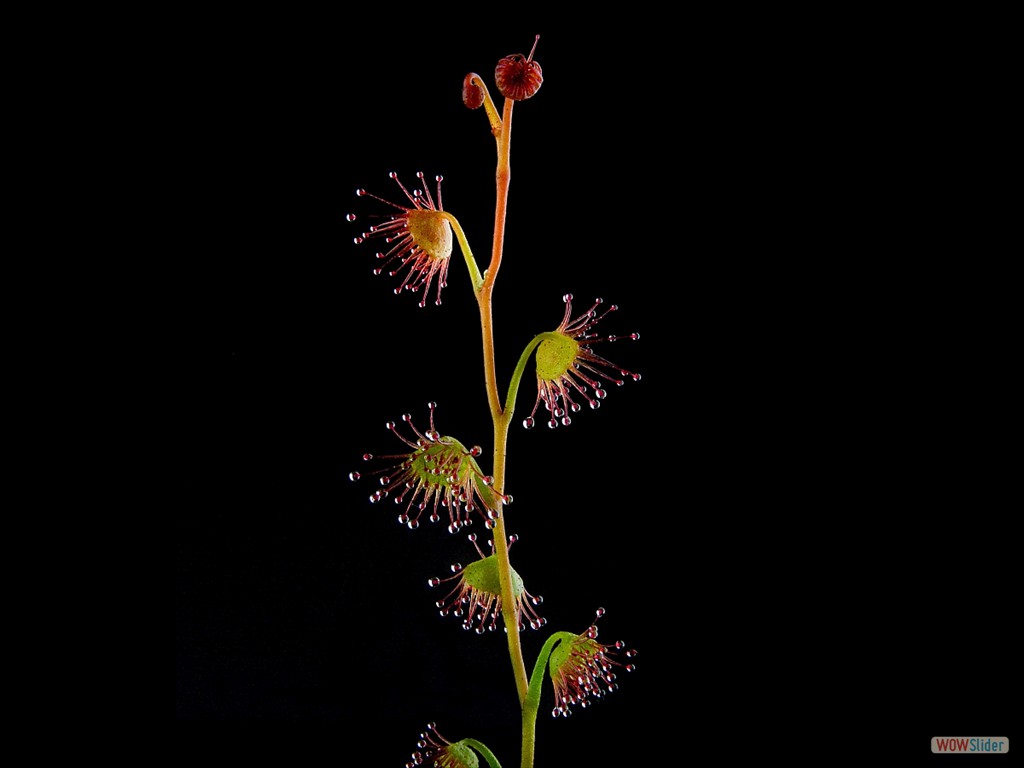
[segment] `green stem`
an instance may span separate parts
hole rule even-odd
[[[547,639],[537,657],[530,680],[527,696],[523,703],[522,712],[523,745],[522,750],[522,768],[531,768],[533,764],[535,741],[536,722],[546,668],[550,654],[558,642],[574,638],[573,634],[569,632],[557,632]]]
[[[571,640],[578,636],[570,632],[561,631],[555,633],[549,637],[542,647],[536,660],[530,680],[526,705],[531,707],[535,710],[539,709],[539,704],[547,662],[550,655],[557,643],[564,640]]]
[[[474,749],[483,756],[491,768],[501,768],[500,763],[491,751],[482,743],[472,738],[467,738],[463,740],[463,742]]]
[[[519,386],[526,366],[535,348],[544,340],[548,338],[556,339],[562,336],[555,332],[544,332],[536,336],[527,346],[522,353],[511,378],[506,397],[504,412],[507,420],[511,422]]]
[[[514,101],[507,98],[504,108],[504,119],[496,138],[498,149],[495,216],[491,261],[476,294],[480,313],[486,390],[493,423],[494,439],[493,488],[500,494],[504,494],[508,427],[508,419],[501,407],[497,386],[492,318],[492,300],[494,284],[502,260],[507,202],[510,176],[509,157],[512,110]],[[504,509],[502,509],[496,524],[493,536],[501,595],[501,607],[512,667],[520,703],[526,699],[528,684],[520,639],[518,611],[512,583]]]
[[[496,191],[495,216],[491,260],[481,280],[457,222],[453,226],[469,265],[480,312],[486,391],[494,429],[493,488],[504,495],[508,431],[520,382],[531,354],[544,339],[555,336],[552,332],[540,334],[529,343],[519,359],[509,384],[504,409],[500,403],[497,386],[492,312],[493,290],[502,260],[510,178],[510,141],[514,100],[505,99],[502,119],[498,119],[485,88],[485,104],[497,146]],[[496,524],[493,538],[501,593],[501,608],[522,715],[521,768],[533,768],[536,734],[536,723],[545,664],[555,644],[566,637],[571,637],[570,633],[557,633],[548,640],[536,662],[531,680],[527,681],[525,663],[519,634],[519,617],[513,590],[504,511],[503,507]]]
[[[468,268],[470,275],[474,292],[479,292],[483,282],[483,278],[473,255],[466,236],[457,219],[451,214],[445,211],[441,211],[440,214],[451,226],[456,236]]]

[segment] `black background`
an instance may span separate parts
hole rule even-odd
[[[638,648],[637,668],[608,699],[556,722],[547,687],[537,731],[537,767],[572,759],[602,766],[621,748],[639,765],[783,752],[792,760],[887,754],[926,761],[931,735],[1017,735],[1001,697],[1020,686],[1010,667],[1009,564],[1020,552],[1006,527],[1017,496],[1007,494],[1008,381],[1006,250],[997,236],[1006,208],[993,191],[1006,149],[1000,20],[914,17],[790,18],[689,14],[677,25],[637,16],[554,24],[544,19],[430,20],[383,9],[378,17],[278,15],[199,18],[181,51],[185,110],[177,123],[191,181],[184,226],[195,238],[179,263],[195,277],[181,314],[198,325],[191,381],[198,419],[189,483],[194,503],[176,518],[176,742],[182,757],[403,765],[429,720],[452,740],[472,735],[515,766],[520,728],[503,635],[477,636],[438,616],[426,580],[474,557],[471,544],[435,525],[407,531],[392,505],[369,505],[370,483],[348,481],[362,454],[399,448],[383,424],[408,412],[423,427],[429,400],[438,401],[438,429],[490,451],[478,318],[468,277],[457,250],[440,308],[393,292],[395,280],[372,275],[374,247],[352,244],[361,227],[344,216],[375,210],[357,187],[400,201],[392,170],[411,188],[417,171],[443,175],[443,205],[462,222],[482,269],[490,249],[495,151],[484,113],[461,105],[461,78],[473,70],[490,82],[499,57],[529,50],[536,33],[545,82],[536,97],[515,106],[506,252],[493,301],[500,391],[525,343],[561,320],[563,293],[620,305],[601,330],[642,336],[604,349],[610,359],[642,374],[565,428],[511,432],[507,480],[513,565],[545,603],[546,629],[523,634],[528,666],[550,630],[584,630],[602,605],[601,638]],[[517,405],[517,425],[536,393],[527,375]]]

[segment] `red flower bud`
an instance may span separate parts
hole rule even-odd
[[[518,54],[507,56],[500,60],[496,68],[495,75],[496,84],[500,93],[507,98],[515,101],[528,99],[536,94],[543,81],[542,69],[539,63],[533,60],[533,55],[540,35],[537,35],[532,49],[528,57]]]
[[[471,109],[476,109],[482,106],[484,101],[484,90],[473,80],[479,77],[476,74],[471,72],[466,75],[464,79],[462,91],[462,98],[465,105]]]

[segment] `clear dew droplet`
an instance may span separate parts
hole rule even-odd
[[[524,419],[522,423],[524,428],[528,429],[532,429],[535,425],[535,420],[532,416]]]
[[[355,481],[359,480],[361,476],[359,472],[350,472],[349,474],[349,478],[351,481]]]
[[[346,221],[351,222],[356,220],[356,215],[352,213],[350,213],[346,215]]]

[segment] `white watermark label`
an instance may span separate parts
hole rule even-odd
[[[931,752],[945,754],[1000,754],[1009,752],[1009,742],[1007,737],[932,737],[931,742]]]

